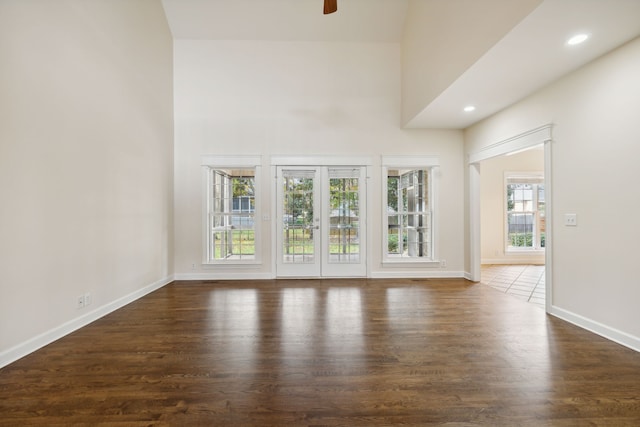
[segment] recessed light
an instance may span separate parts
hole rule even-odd
[[[476,108],[476,107],[472,105],[469,105],[463,108],[465,109],[462,109],[466,112],[471,112],[475,110]]]
[[[588,34],[577,34],[567,40],[567,44],[570,45],[576,45],[582,43],[588,39]]]

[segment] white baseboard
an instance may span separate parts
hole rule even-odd
[[[174,280],[173,276],[169,276],[162,279],[109,303],[99,307],[87,313],[77,317],[67,322],[4,351],[0,353],[0,368],[4,367],[25,356],[79,329],[120,308],[164,286],[170,283]]]
[[[465,271],[463,276],[465,279],[474,282],[473,277],[471,273]]]
[[[579,315],[555,306],[552,306],[549,314],[559,318],[582,328],[601,336],[612,341],[634,350],[640,352],[640,338]]]
[[[204,273],[180,273],[175,275],[175,280],[185,280],[183,281],[199,280],[268,280],[275,279],[271,273],[258,273],[236,272],[213,273],[209,272]]]
[[[386,270],[384,271],[372,271],[370,277],[373,278],[465,278],[465,273],[461,271],[420,271]]]
[[[271,280],[276,278],[270,273],[228,273],[181,273],[175,275],[175,280],[193,281],[198,280],[266,280]],[[415,271],[395,270],[384,271],[374,271],[367,277],[374,278],[466,278],[466,273],[458,271]],[[293,279],[297,277],[283,277]],[[308,278],[306,277],[298,277],[301,278]]]
[[[544,265],[545,261],[544,256],[543,257],[523,258],[485,258],[481,259],[481,264],[486,265]]]

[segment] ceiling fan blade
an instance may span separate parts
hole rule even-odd
[[[328,14],[333,13],[337,11],[337,0],[324,0],[324,14]]]

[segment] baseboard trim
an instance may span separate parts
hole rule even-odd
[[[600,323],[556,306],[552,306],[549,314],[559,318],[580,327],[619,344],[629,348],[638,352],[640,352],[640,338]]]
[[[238,280],[271,280],[276,278],[270,273],[185,273],[175,275],[175,281],[188,281],[227,280],[231,281]],[[372,278],[464,278],[468,279],[466,272],[456,271],[417,271],[395,270],[388,271],[374,271],[367,277]],[[308,279],[308,277],[279,277],[282,279]]]
[[[180,273],[175,275],[175,280],[193,281],[198,280],[268,280],[275,278],[271,273],[245,273],[247,272],[240,273],[236,272],[214,273],[207,272],[205,273]]]
[[[484,265],[524,265],[522,264],[531,265],[545,265],[544,254],[542,257],[520,258],[485,258],[481,259],[481,264]]]
[[[174,276],[168,276],[129,294],[73,319],[0,353],[0,368],[4,367],[29,354],[63,337],[136,300],[170,283],[174,280]]]
[[[465,273],[461,271],[403,271],[401,270],[397,271],[372,271],[370,278],[377,278],[389,279],[397,278],[465,278]]]

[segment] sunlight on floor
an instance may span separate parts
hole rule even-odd
[[[491,286],[495,289],[525,301],[535,304],[542,308],[545,307],[545,265],[481,265],[481,283]]]

